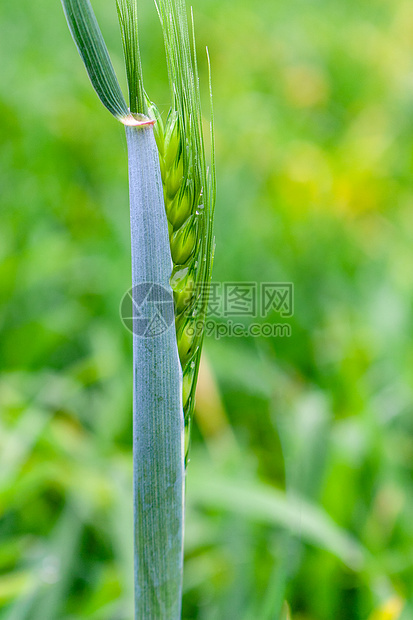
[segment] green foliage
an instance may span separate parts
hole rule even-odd
[[[221,2],[202,0],[196,6],[198,50],[208,41],[213,61],[219,191],[215,228],[218,243],[213,279],[223,281],[290,281],[295,283],[295,311],[291,338],[206,338],[205,350],[213,376],[201,367],[188,479],[184,620],[214,620],[228,618],[273,620],[287,598],[293,620],[375,620],[412,597],[413,573],[411,566],[413,498],[412,471],[413,444],[411,367],[412,357],[412,143],[413,139],[411,74],[413,51],[411,3],[303,1]],[[0,381],[0,510],[0,620],[32,618],[34,598],[56,588],[56,566],[70,567],[58,595],[58,613],[49,620],[128,620],[132,619],[132,515],[125,509],[131,498],[131,341],[118,319],[119,302],[130,283],[125,149],[119,124],[109,122],[86,79],[57,2],[0,3],[2,78],[0,85],[0,302],[1,306]],[[332,546],[284,526],[275,508],[264,522],[261,507],[237,494],[237,484],[245,491],[281,496],[283,507],[297,500],[317,508],[323,533],[326,517],[335,530],[369,554],[366,563],[350,567]],[[142,2],[141,52],[145,68],[145,86],[165,114],[169,108],[169,83],[161,80],[164,58],[157,39],[159,21]],[[123,63],[115,7],[104,1],[95,6],[116,69]],[[77,513],[69,532],[75,557],[57,535],[71,509]],[[399,620],[409,620],[413,614],[410,600]],[[200,61],[200,80],[207,79],[207,67]]]

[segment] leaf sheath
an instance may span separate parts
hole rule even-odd
[[[173,320],[170,326],[158,336],[144,337],[134,334],[133,346],[134,392],[133,434],[134,454],[135,557],[135,620],[179,620],[181,613],[183,555],[184,475],[184,423],[182,409],[182,379]],[[129,162],[132,256],[132,281],[134,287],[149,282],[163,287],[172,294],[169,283],[172,265],[157,149],[151,125],[142,127],[126,127]]]

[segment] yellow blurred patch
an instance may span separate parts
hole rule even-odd
[[[330,195],[333,182],[332,174],[327,154],[320,148],[309,142],[295,140],[291,142],[284,155],[284,160],[281,166],[277,181],[277,187],[282,203],[292,209],[292,214],[295,212],[299,213],[315,206],[329,202],[326,197]]]
[[[0,576],[0,603],[5,603],[13,599],[26,593],[32,582],[32,578],[26,570],[21,572],[17,572],[6,574]]]
[[[291,615],[290,608],[287,601],[284,601],[283,607],[281,613],[281,619],[279,620],[291,620]]]
[[[288,102],[295,107],[300,108],[307,108],[325,103],[329,97],[329,85],[326,78],[321,69],[315,66],[307,65],[286,66],[284,78],[285,82],[285,95]]]
[[[376,610],[369,616],[369,620],[398,620],[400,617],[404,606],[404,602],[401,598],[397,597],[392,597],[385,602],[381,607]]]

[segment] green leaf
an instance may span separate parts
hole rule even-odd
[[[189,493],[188,498],[194,505],[232,512],[258,522],[282,527],[306,542],[328,551],[333,554],[351,569],[358,571],[366,567],[368,559],[368,552],[351,534],[341,528],[319,507],[298,495],[287,495],[277,489],[261,483],[252,484],[236,477],[230,478],[212,471],[210,466],[201,467],[199,462],[190,469]]]
[[[130,117],[130,113],[123,95],[112,65],[107,48],[89,0],[62,0],[65,15],[73,38],[93,86],[102,103],[114,116],[120,120]]]

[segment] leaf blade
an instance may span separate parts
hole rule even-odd
[[[79,53],[82,59],[91,82],[99,98],[103,104],[115,118],[121,120],[129,115],[129,111],[114,70],[105,42],[89,0],[62,0],[63,8],[70,31]]]

